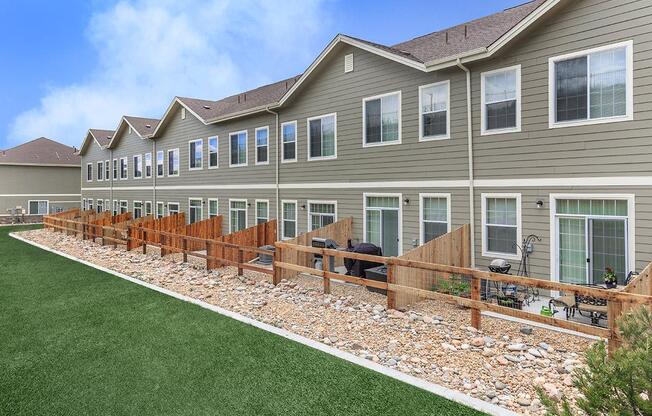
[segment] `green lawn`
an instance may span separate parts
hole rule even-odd
[[[476,415],[480,413],[426,392],[296,343],[189,304],[20,242],[8,236],[9,231],[28,228],[0,227],[0,415],[110,414],[115,415],[364,415]]]

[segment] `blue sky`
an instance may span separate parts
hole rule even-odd
[[[79,145],[88,127],[113,129],[122,114],[160,117],[174,95],[214,99],[301,73],[337,33],[344,33],[389,45],[520,4],[526,0],[428,0],[383,1],[309,0],[259,1],[249,0],[124,0],[120,1],[80,0],[52,1],[22,0],[0,4],[0,86],[0,148],[6,148],[39,136],[46,136],[71,145]]]

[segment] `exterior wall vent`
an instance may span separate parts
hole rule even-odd
[[[186,111],[185,107],[182,107],[181,110],[181,119],[184,120],[186,119]]]
[[[353,55],[354,54],[348,54],[345,56],[344,63],[344,71],[345,73],[352,72],[354,68]]]

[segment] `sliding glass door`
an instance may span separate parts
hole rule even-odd
[[[623,219],[590,219],[591,242],[591,255],[589,259],[592,282],[597,283],[602,283],[602,277],[607,267],[613,269],[618,278],[618,283],[622,284],[628,272],[627,267],[627,238],[626,234],[627,226],[627,221]]]
[[[366,200],[366,208],[365,212],[366,220],[366,230],[365,241],[382,247],[383,255],[388,256],[395,256],[399,255],[400,234],[400,200],[398,197],[386,196],[368,196]]]

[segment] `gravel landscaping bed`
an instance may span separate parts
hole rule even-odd
[[[333,346],[387,366],[524,414],[543,415],[545,411],[537,397],[535,388],[540,387],[553,396],[574,399],[579,394],[572,384],[570,373],[583,363],[583,353],[594,341],[581,337],[540,328],[525,328],[519,323],[483,316],[481,332],[470,326],[470,312],[439,301],[423,301],[405,311],[386,310],[386,297],[354,285],[331,282],[331,295],[324,295],[321,278],[303,275],[273,286],[270,275],[249,271],[239,278],[234,267],[227,267],[209,272],[201,268],[203,261],[181,263],[179,254],[160,258],[156,249],[148,247],[148,255],[143,255],[141,250],[127,252],[122,248],[115,249],[45,230],[34,230],[17,233],[25,238],[93,263],[204,301]]]

